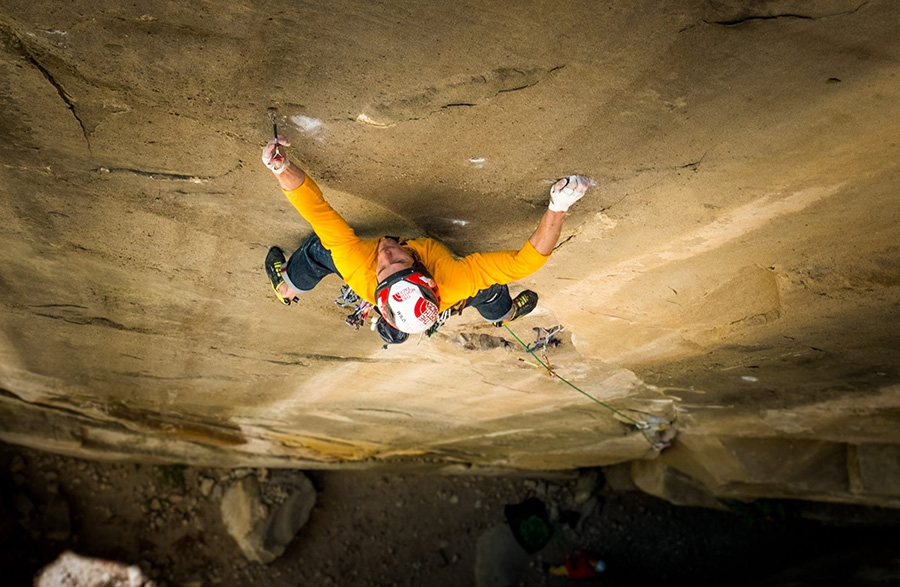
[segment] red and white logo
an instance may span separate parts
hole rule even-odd
[[[424,323],[431,325],[438,319],[438,310],[436,305],[424,298],[420,298],[417,302],[414,311],[415,317]]]
[[[401,284],[401,288],[392,287],[392,294],[391,296],[393,300],[399,303],[406,301],[418,293],[418,289],[413,286],[406,284]]]

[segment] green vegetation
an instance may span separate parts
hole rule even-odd
[[[184,472],[188,469],[188,465],[180,464],[173,464],[158,467],[163,483],[169,485],[179,487],[184,487],[185,483]]]

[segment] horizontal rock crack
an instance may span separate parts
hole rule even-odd
[[[767,15],[752,15],[728,20],[712,21],[704,20],[704,23],[730,27],[741,25],[751,21],[776,20],[783,19],[816,20],[827,18],[850,15],[856,13],[869,2],[864,2],[855,8],[850,10],[816,16],[790,13]]]

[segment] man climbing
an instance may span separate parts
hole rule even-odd
[[[388,236],[377,239],[361,240],[346,222],[324,199],[316,183],[285,156],[284,148],[291,145],[282,135],[270,141],[263,150],[262,161],[275,174],[286,197],[315,231],[286,262],[281,248],[271,247],[265,261],[265,269],[276,295],[286,305],[296,302],[301,294],[312,289],[328,274],[336,273],[364,300],[374,306],[380,315],[376,328],[384,341],[391,343],[404,342],[411,333],[434,332],[449,315],[472,306],[488,321],[501,325],[526,315],[536,307],[538,295],[527,289],[512,299],[506,284],[530,275],[543,266],[559,239],[564,218],[569,206],[581,198],[592,183],[590,179],[576,175],[561,179],[552,186],[549,206],[536,229],[520,250],[477,253],[458,259],[442,244],[430,238],[405,240]]]

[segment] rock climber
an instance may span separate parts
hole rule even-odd
[[[315,231],[286,261],[282,249],[272,246],[265,259],[265,270],[278,299],[285,305],[298,302],[300,294],[312,290],[327,274],[336,273],[359,296],[374,307],[380,316],[375,326],[385,343],[402,343],[413,333],[433,333],[448,316],[467,307],[475,307],[483,318],[500,326],[525,315],[536,307],[538,296],[534,291],[525,290],[512,299],[507,284],[530,275],[543,266],[559,239],[564,218],[569,207],[583,196],[593,182],[587,177],[574,175],[558,180],[551,188],[549,206],[535,231],[520,249],[472,254],[458,259],[440,242],[429,238],[405,239],[388,236],[376,239],[361,239],[324,198],[319,187],[303,170],[288,159],[284,150],[291,142],[279,134],[264,147],[261,160],[275,175],[286,197]]]

